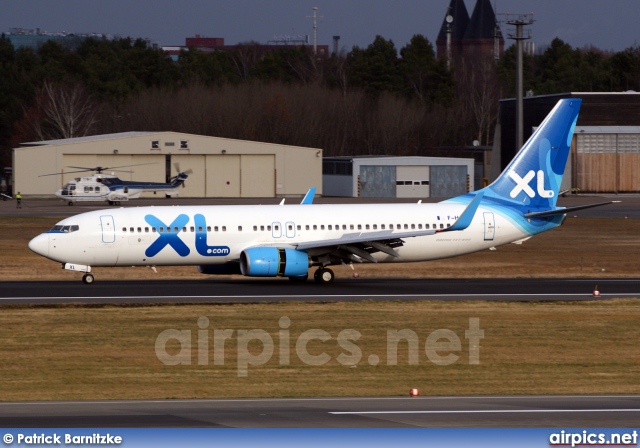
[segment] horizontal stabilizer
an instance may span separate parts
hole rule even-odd
[[[618,203],[621,201],[608,201],[610,202],[605,202],[571,207],[567,208],[563,208],[545,211],[539,212],[533,212],[525,214],[524,213],[524,217],[529,219],[534,218],[540,218],[548,216],[558,215],[565,214],[569,212],[592,208],[600,206],[607,205],[614,203]]]

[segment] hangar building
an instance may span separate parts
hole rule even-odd
[[[127,132],[121,133],[48,141],[25,143],[13,150],[14,191],[19,191],[24,195],[51,195],[68,181],[80,176],[73,167],[118,167],[138,165],[130,168],[120,168],[134,172],[114,171],[116,175],[124,180],[164,182],[177,174],[176,166],[182,171],[193,170],[179,194],[183,197],[283,197],[304,195],[310,187],[316,187],[317,194],[322,194],[322,149],[301,147],[170,132]],[[57,175],[39,177],[50,173],[61,173]],[[153,193],[147,193],[142,197],[153,197]]]
[[[412,157],[364,156],[360,157],[328,157],[323,160],[323,195],[328,196],[383,198],[449,198],[474,190],[474,158]]]

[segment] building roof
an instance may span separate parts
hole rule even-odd
[[[451,0],[440,29],[437,40],[446,40],[447,25],[446,18],[450,14],[453,18],[451,26],[451,36],[452,40],[459,40],[463,38],[469,22],[469,16],[464,0]]]
[[[63,144],[68,144],[88,142],[121,138],[135,137],[147,135],[159,134],[161,132],[140,132],[133,131],[127,132],[109,134],[105,134],[64,139],[41,141],[21,143],[21,146],[41,146]]]
[[[574,134],[636,134],[640,134],[640,126],[576,126]]]
[[[498,38],[503,39],[502,33],[497,23],[495,14],[490,2],[490,0],[477,0],[476,4],[465,32],[464,39],[495,39],[495,30],[498,29]]]

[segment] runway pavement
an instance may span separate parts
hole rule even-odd
[[[629,427],[637,427],[640,414],[640,395],[615,396],[495,396],[473,397],[421,397],[266,399],[106,401],[45,402],[0,403],[0,427],[246,427],[364,428],[373,427]]]
[[[594,300],[593,292],[597,284],[600,294],[599,299],[614,298],[640,298],[640,281],[636,279],[560,279],[355,279],[341,280],[329,285],[316,284],[312,280],[304,284],[292,283],[285,279],[192,280],[176,281],[97,281],[91,285],[85,285],[81,281],[67,282],[3,282],[0,291],[0,304],[13,304],[110,303],[118,304],[185,303],[236,303],[299,302],[354,302],[366,300],[385,301],[446,300],[545,301],[563,301]]]

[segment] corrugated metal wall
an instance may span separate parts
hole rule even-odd
[[[640,191],[640,134],[615,134],[578,134],[574,159],[576,176],[575,186],[586,192],[609,193],[628,193]]]

